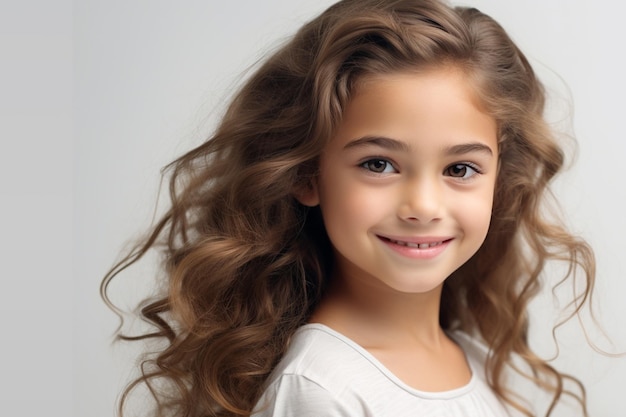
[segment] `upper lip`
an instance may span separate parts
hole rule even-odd
[[[394,241],[398,241],[407,243],[422,244],[427,244],[443,242],[453,239],[453,236],[405,236],[383,235],[377,235],[381,238]]]

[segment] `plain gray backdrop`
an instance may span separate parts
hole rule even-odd
[[[86,0],[73,2],[22,2],[0,7],[2,124],[0,224],[4,233],[2,260],[6,271],[1,282],[2,342],[0,414],[15,416],[112,416],[119,391],[134,373],[135,349],[110,343],[118,321],[99,299],[100,278],[119,256],[125,244],[151,224],[161,167],[208,136],[228,98],[253,64],[291,35],[300,25],[334,2],[327,0],[204,1]],[[587,238],[596,250],[598,265],[596,308],[599,320],[614,344],[604,339],[586,316],[584,322],[597,346],[614,352],[626,350],[624,245],[626,189],[622,175],[626,145],[623,123],[626,64],[622,42],[626,35],[623,19],[626,6],[614,0],[583,1],[533,0],[468,0],[454,3],[476,6],[500,22],[524,51],[546,83],[552,99],[550,117],[556,127],[577,137],[578,155],[574,165],[555,183],[555,193],[573,230]],[[602,357],[589,347],[576,321],[558,332],[561,352],[554,364],[586,382],[592,417],[623,416],[623,396],[626,383],[626,359]],[[558,318],[550,293],[533,303],[531,340],[546,357],[555,352],[548,333]],[[124,307],[131,306],[146,289],[150,265],[141,264],[112,286],[113,297]]]

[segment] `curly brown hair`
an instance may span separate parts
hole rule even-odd
[[[142,304],[141,316],[155,329],[139,336],[118,335],[125,340],[165,339],[165,347],[144,359],[141,376],[127,387],[120,402],[120,414],[132,389],[145,383],[157,401],[155,416],[249,416],[263,390],[266,379],[281,358],[294,331],[306,321],[321,299],[334,257],[317,208],[303,207],[293,196],[316,176],[318,156],[342,119],[342,112],[363,76],[423,70],[453,65],[465,74],[485,110],[497,121],[500,161],[492,219],[486,240],[477,253],[444,283],[440,319],[443,329],[459,329],[480,336],[490,348],[487,363],[488,382],[499,397],[528,415],[532,415],[504,382],[505,367],[513,367],[553,395],[548,415],[565,394],[577,398],[586,416],[584,388],[576,379],[559,372],[529,349],[527,305],[542,287],[541,275],[548,260],[564,261],[570,267],[561,284],[575,279],[576,271],[583,271],[584,286],[573,301],[575,314],[592,295],[595,265],[592,250],[558,223],[547,218],[542,207],[551,180],[564,164],[564,155],[543,117],[545,92],[527,60],[498,23],[474,8],[453,8],[435,0],[342,0],[301,28],[293,38],[259,67],[232,101],[215,133],[204,143],[168,165],[171,204],[167,212],[149,232],[145,239],[107,274],[102,283],[102,296],[111,307],[106,288],[112,279],[153,249],[163,253],[167,292]],[[512,356],[523,358],[531,372],[526,372],[513,364]],[[565,388],[566,381],[574,381],[575,392]]]

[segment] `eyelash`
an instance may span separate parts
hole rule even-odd
[[[373,174],[387,174],[390,172],[385,172],[389,166],[396,172],[398,171],[391,162],[384,158],[375,157],[366,160],[359,164],[359,168],[360,167],[364,169]],[[383,171],[372,170],[370,164],[375,163],[382,163],[386,165]]]
[[[469,162],[461,162],[452,164],[445,168],[444,173],[451,177],[459,179],[463,181],[467,181],[478,174],[482,174],[482,172],[476,164]],[[385,172],[390,166],[396,174],[398,172],[393,163],[384,158],[379,157],[375,157],[366,160],[360,163],[358,166],[375,175],[388,174],[391,172]],[[371,163],[381,163],[385,166],[382,171],[371,169]],[[452,169],[460,169],[464,170],[462,176],[450,175],[449,174]],[[468,168],[474,172],[468,177],[466,177]]]
[[[463,176],[458,177],[460,176],[448,175],[454,178],[457,178],[463,181],[467,181],[472,179],[476,175],[482,174],[482,171],[475,164],[468,162],[463,162],[461,163],[455,163],[447,167],[444,171],[444,173],[449,173],[451,169],[457,169],[460,167],[465,170]],[[467,173],[467,168],[474,172],[468,177],[466,177]]]

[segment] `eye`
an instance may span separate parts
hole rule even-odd
[[[445,175],[465,180],[469,179],[475,175],[480,173],[477,167],[471,165],[467,163],[461,163],[457,164],[454,164],[446,168],[444,172]]]
[[[360,164],[360,168],[361,167],[365,169],[374,173],[394,173],[398,171],[393,166],[389,161],[382,159],[370,159]]]

